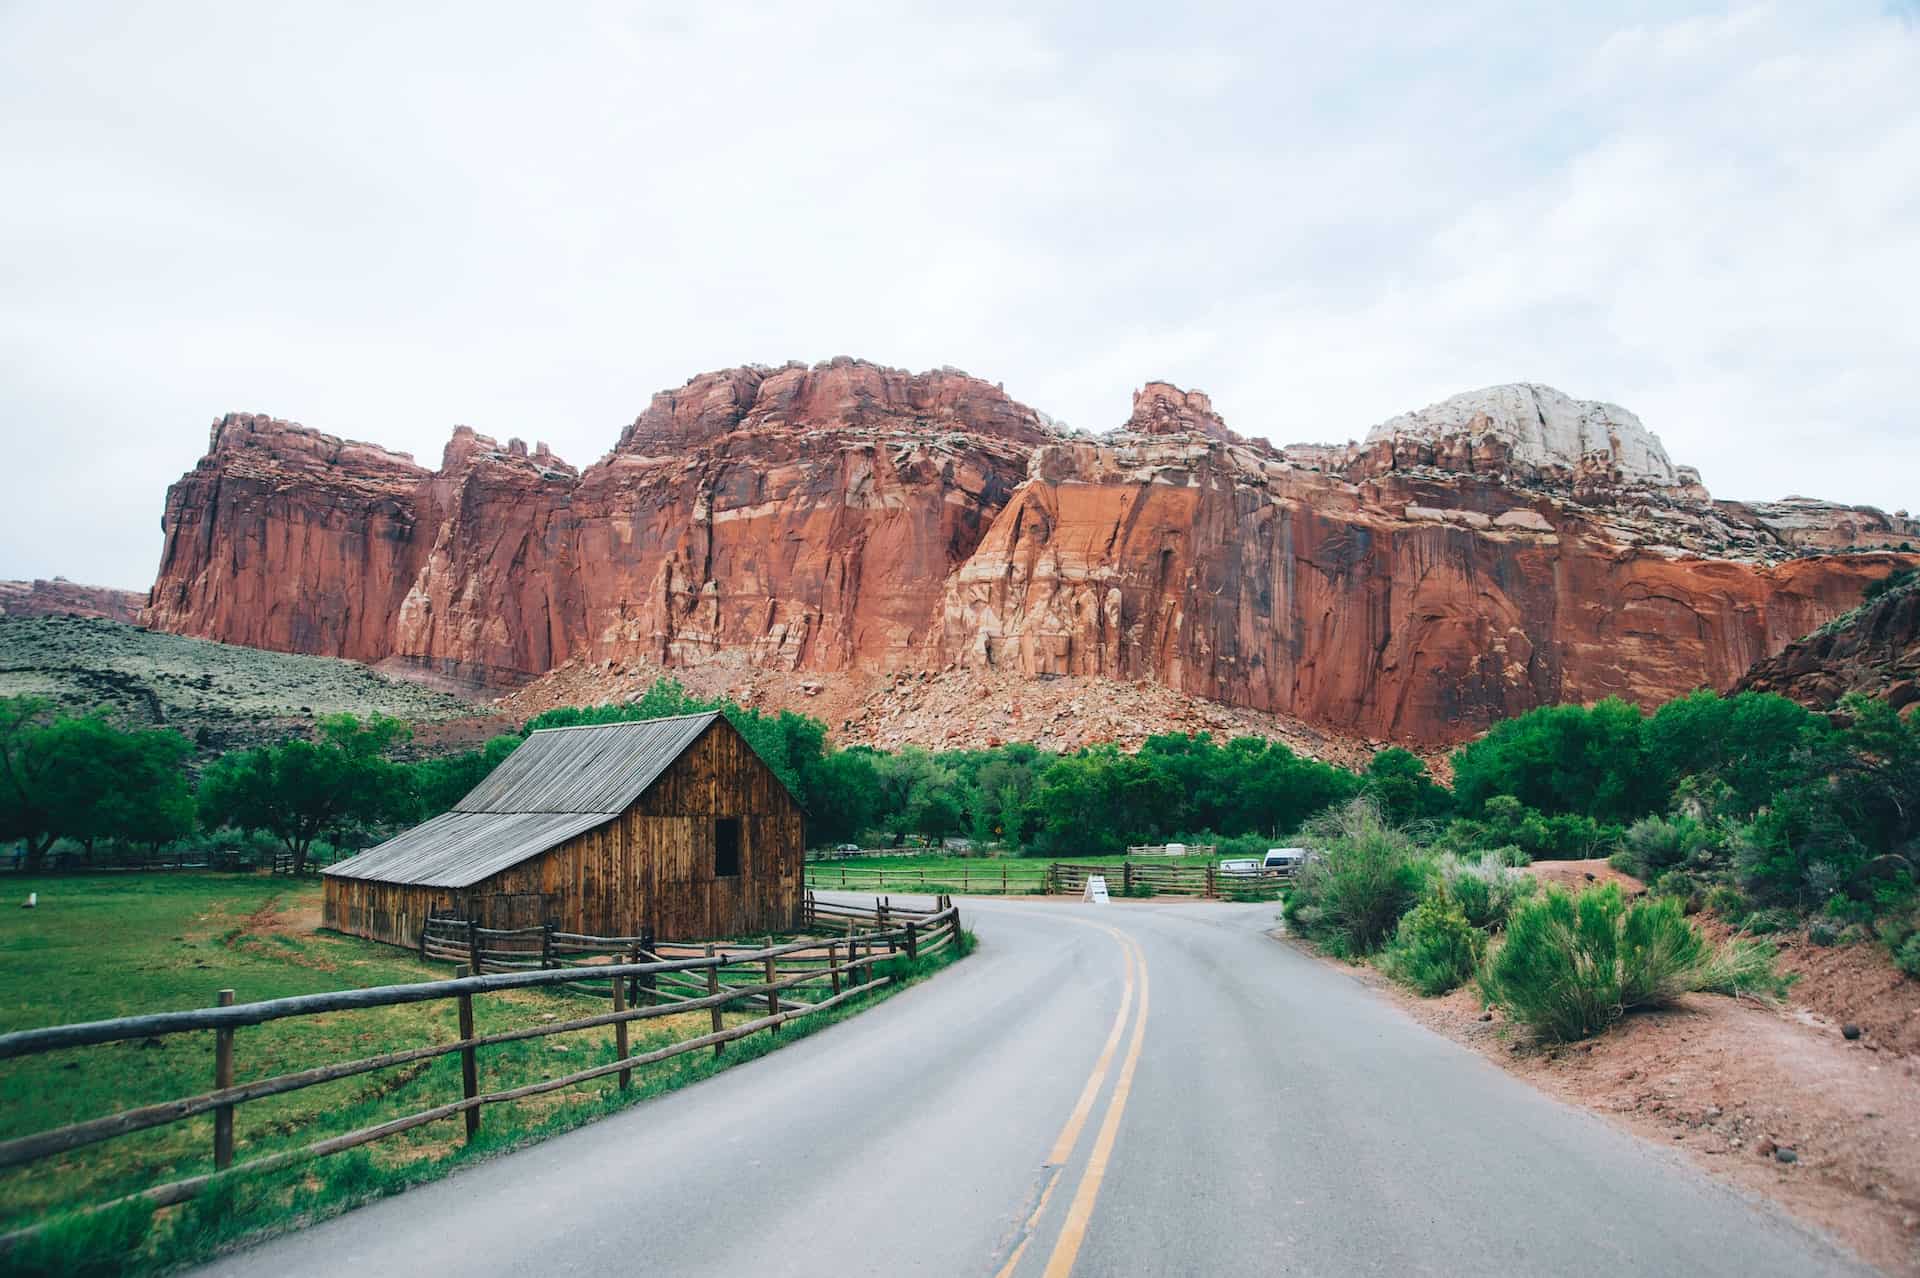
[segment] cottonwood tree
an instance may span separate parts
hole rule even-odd
[[[225,756],[204,773],[199,794],[200,818],[210,828],[228,825],[245,830],[262,830],[279,839],[291,855],[295,874],[304,872],[313,841],[324,833],[354,824],[408,819],[414,804],[407,770],[385,758],[387,751],[410,735],[404,722],[377,714],[364,723],[350,714],[321,719],[318,740],[298,739]]]

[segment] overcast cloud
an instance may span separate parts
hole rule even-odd
[[[144,589],[157,566],[164,487],[196,461],[220,412],[257,410],[436,460],[453,423],[545,441],[580,466],[600,456],[653,393],[713,367],[852,354],[911,369],[957,364],[1077,427],[1117,426],[1147,378],[1204,388],[1236,430],[1277,440],[1345,440],[1388,416],[1479,385],[1528,379],[1631,408],[1721,497],[1772,498],[1794,491],[1893,508],[1920,503],[1920,32],[1912,3],[1783,3],[1751,6],[1486,4],[836,5],[785,5],[8,4],[0,10],[0,502],[0,577],[54,575]]]

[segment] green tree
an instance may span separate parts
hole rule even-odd
[[[199,794],[201,819],[210,829],[223,825],[268,832],[282,842],[292,858],[295,873],[304,872],[311,845],[321,834],[355,824],[409,819],[415,804],[406,769],[385,758],[387,751],[407,737],[409,729],[399,720],[376,715],[364,723],[350,714],[321,719],[319,740],[297,739],[224,756],[204,773]]]
[[[1445,817],[1452,809],[1452,795],[1432,779],[1423,760],[1403,748],[1391,747],[1375,753],[1363,780],[1364,790],[1378,805],[1391,824],[1403,825],[1422,820],[1435,820]]]
[[[1626,822],[1665,806],[1671,782],[1648,755],[1640,708],[1615,697],[1588,707],[1573,705],[1543,707],[1496,725],[1487,735],[1458,749],[1453,756],[1454,798],[1463,815],[1478,816],[1491,797],[1510,794],[1526,807],[1550,816],[1563,813],[1590,817],[1600,822]]]
[[[185,835],[193,827],[194,803],[183,768],[192,746],[180,734],[166,730],[121,731],[97,714],[56,719],[45,729],[44,747],[52,762],[45,783],[53,827],[61,835],[80,841],[90,861],[100,839],[157,845]]]
[[[29,869],[44,867],[46,853],[60,833],[56,824],[52,780],[58,763],[52,750],[52,703],[37,697],[0,698],[0,837],[20,840],[24,844]]]
[[[423,760],[408,766],[416,802],[413,815],[415,819],[426,819],[448,811],[507,758],[524,738],[507,733],[491,738],[480,749],[434,759]]]

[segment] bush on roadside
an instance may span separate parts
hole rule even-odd
[[[1485,932],[1494,932],[1502,928],[1514,903],[1531,895],[1538,881],[1509,867],[1500,860],[1498,852],[1487,852],[1474,859],[1445,853],[1436,864],[1436,873],[1447,897],[1472,927]]]
[[[1310,844],[1320,852],[1300,871],[1285,908],[1286,917],[1304,931],[1344,953],[1367,955],[1379,947],[1418,898],[1429,868],[1412,836],[1388,823],[1377,806],[1368,798],[1358,798],[1310,823],[1305,829]]]
[[[1744,929],[1756,935],[1767,935],[1794,930],[1799,925],[1799,916],[1792,910],[1780,907],[1774,907],[1754,911],[1744,920]]]
[[[1426,893],[1418,905],[1400,920],[1393,940],[1383,951],[1378,962],[1389,976],[1428,998],[1448,993],[1473,977],[1486,943],[1486,934],[1475,927],[1443,888]]]
[[[1555,886],[1513,908],[1503,941],[1480,968],[1480,987],[1488,1002],[1549,1040],[1576,1040],[1602,1031],[1627,1010],[1660,1005],[1690,990],[1776,996],[1783,985],[1773,973],[1771,948],[1742,937],[1718,947],[1710,945],[1685,917],[1680,901],[1671,897],[1647,898],[1628,903],[1617,886],[1610,884],[1573,895]]]
[[[1731,927],[1740,928],[1750,913],[1751,907],[1736,887],[1722,883],[1707,891],[1704,901],[1704,906]]]

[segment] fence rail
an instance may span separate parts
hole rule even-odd
[[[621,1090],[630,1087],[633,1070],[701,1049],[720,1054],[726,1044],[832,1007],[895,979],[875,967],[900,954],[912,959],[942,951],[960,942],[959,910],[943,899],[933,911],[898,909],[878,900],[872,912],[848,910],[845,936],[814,937],[762,947],[663,945],[649,949],[645,937],[588,937],[545,928],[485,929],[459,924],[484,961],[507,969],[469,975],[465,953],[453,979],[313,994],[236,1005],[224,990],[216,1006],[0,1034],[0,1060],[189,1032],[215,1030],[215,1090],[66,1125],[0,1142],[0,1169],[24,1166],[113,1138],[213,1113],[214,1172],[177,1179],[104,1203],[101,1208],[142,1201],[155,1209],[192,1199],[224,1173],[262,1174],[461,1115],[469,1141],[478,1133],[482,1108],[557,1090],[616,1074]],[[463,1097],[306,1145],[235,1163],[232,1116],[238,1105],[354,1076],[456,1054],[462,1055]],[[236,1030],[280,1020],[438,1001],[455,1003],[457,1039],[308,1068],[235,1085]],[[615,1029],[616,1060],[521,1086],[481,1091],[481,1048],[609,1026]],[[474,1031],[473,1002],[479,996],[535,988],[581,989],[587,984],[610,1000],[612,1010],[482,1034]],[[711,1016],[710,1032],[650,1051],[630,1054],[627,1031],[634,1022],[706,1010]],[[759,1013],[747,1021],[726,1026],[722,1013],[744,1004]],[[505,955],[542,954],[555,965],[537,968]],[[38,1227],[0,1236],[0,1255]],[[536,933],[539,951],[505,948]],[[888,918],[889,927],[855,927],[870,918]],[[442,918],[429,925],[443,931],[456,921]]]
[[[1110,893],[1122,896],[1185,896],[1203,899],[1252,900],[1273,899],[1292,875],[1291,869],[1227,873],[1212,865],[1127,861],[1117,865],[1067,862],[1035,863],[1007,863],[950,869],[896,868],[806,867],[808,888],[862,891],[911,890],[944,890],[974,894],[1083,894],[1089,876],[1104,876]]]
[[[1035,893],[1047,891],[1047,865],[1038,862],[1002,862],[997,866],[986,863],[949,869],[930,869],[919,867],[880,867],[862,868],[809,864],[805,870],[808,887],[859,891],[950,889],[964,894],[1002,894]]]

